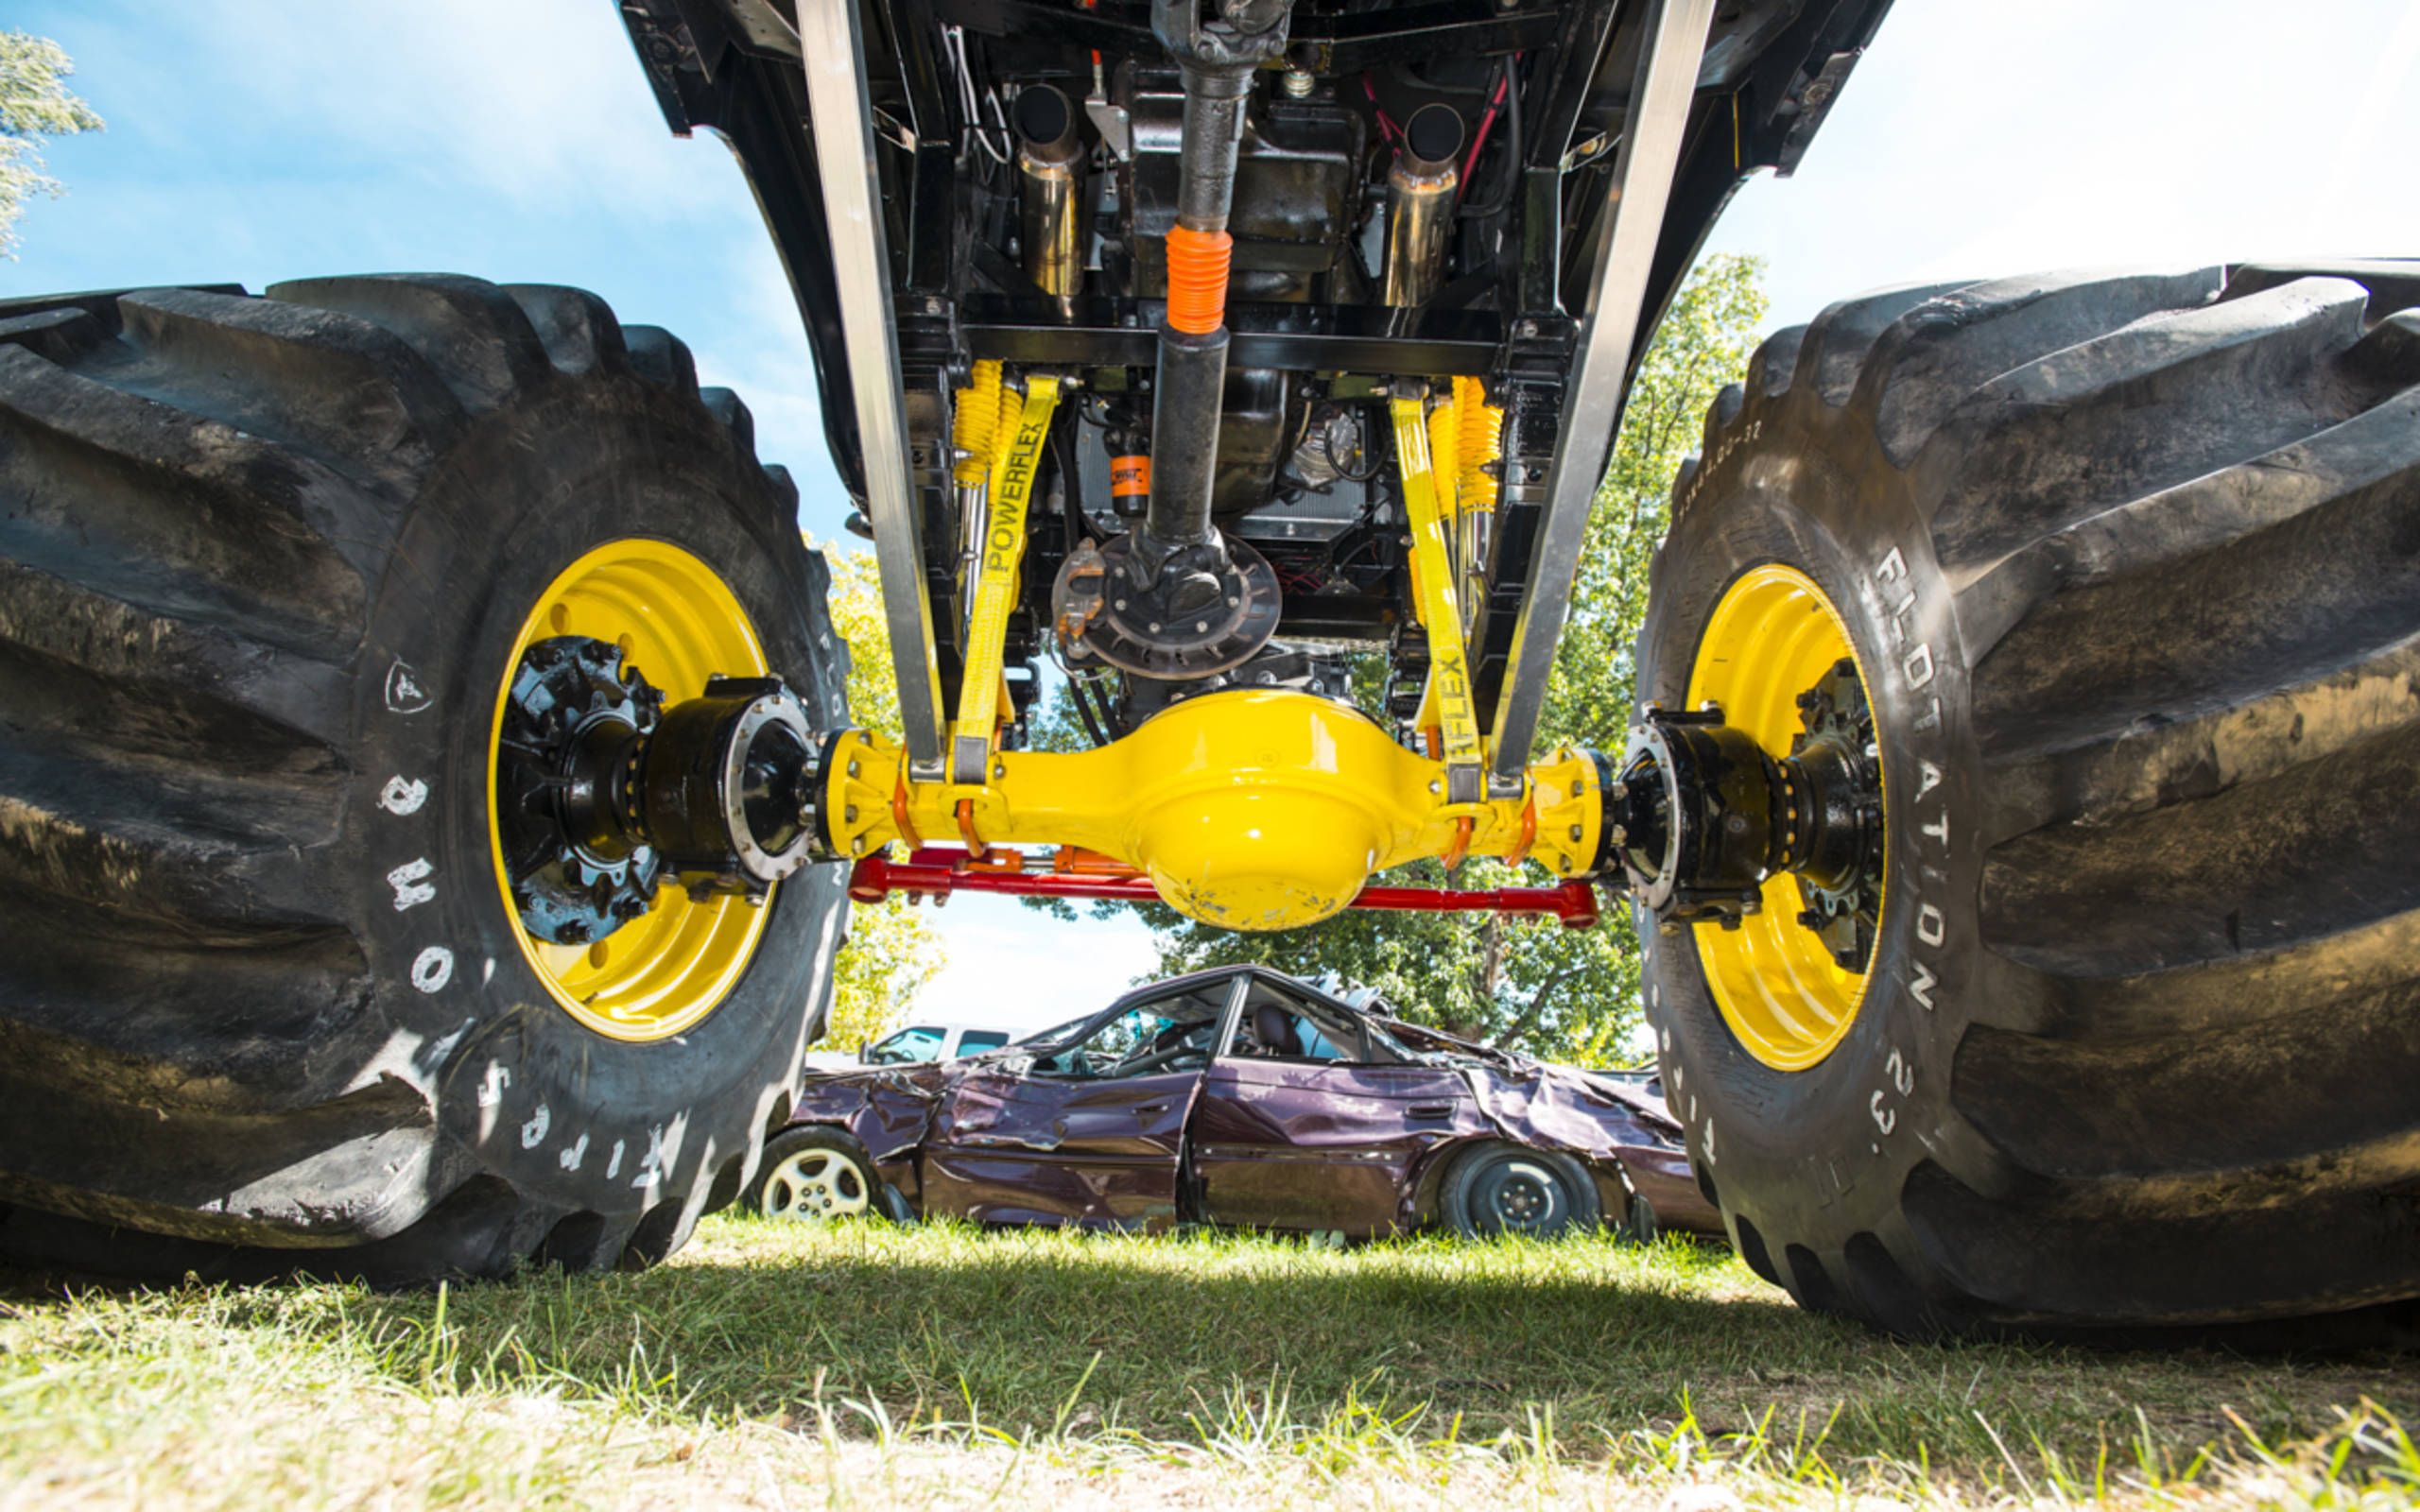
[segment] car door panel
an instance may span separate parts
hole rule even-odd
[[[1174,1223],[1184,1127],[1202,1081],[1200,1070],[1101,1080],[1061,1079],[986,1068],[961,1077],[942,1105],[927,1146],[924,1180],[926,1211],[982,1222],[1067,1224],[1106,1228],[1163,1228]]]
[[[1439,1144],[1486,1132],[1490,1128],[1460,1074],[1429,1066],[1322,1063],[1235,1057],[1215,1061],[1203,1083],[1191,1134],[1191,1155],[1204,1215],[1214,1222],[1371,1235],[1404,1226],[1409,1218],[1409,1191],[1426,1153]]]

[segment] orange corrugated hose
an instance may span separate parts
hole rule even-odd
[[[1483,385],[1479,379],[1457,376],[1453,381],[1459,433],[1456,448],[1458,498],[1464,509],[1493,510],[1497,495],[1497,479],[1486,470],[1499,459],[1503,410],[1486,404]]]
[[[1208,335],[1222,327],[1233,244],[1227,232],[1197,232],[1181,224],[1171,228],[1166,241],[1168,290],[1167,319],[1171,329],[1190,335]]]
[[[971,386],[957,392],[952,421],[952,444],[958,454],[952,475],[960,485],[980,486],[986,482],[996,438],[1003,397],[1002,364],[999,360],[979,360],[974,364]]]

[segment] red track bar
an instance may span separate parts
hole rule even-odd
[[[852,870],[849,894],[859,902],[878,902],[893,891],[942,899],[959,891],[1021,896],[1157,902],[1159,896],[1148,877],[1101,857],[1063,850],[1046,870],[1027,868],[1028,858],[1016,851],[994,849],[997,862],[976,863],[959,848],[917,849],[904,864],[878,853],[856,861]],[[1595,886],[1584,881],[1569,880],[1554,886],[1507,886],[1489,890],[1367,885],[1352,902],[1351,907],[1398,911],[1457,912],[1473,911],[1550,916],[1574,928],[1596,924],[1599,916]]]

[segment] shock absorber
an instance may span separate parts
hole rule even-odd
[[[1482,380],[1459,375],[1452,380],[1457,438],[1450,455],[1455,471],[1456,518],[1456,559],[1462,577],[1462,603],[1469,613],[1484,601],[1487,585],[1488,559],[1498,491],[1503,409],[1488,404]]]
[[[973,566],[978,555],[988,518],[988,478],[996,445],[1004,390],[1001,361],[986,359],[974,362],[970,384],[954,394],[950,438],[955,455],[953,466],[953,493],[959,527],[959,580],[971,582]]]
[[[1153,0],[1153,31],[1182,71],[1184,94],[1176,222],[1167,237],[1167,303],[1158,335],[1147,506],[1138,526],[1080,565],[1080,582],[1063,571],[1056,591],[1060,622],[1081,627],[1066,647],[1070,662],[1101,662],[1139,675],[1179,679],[1204,677],[1238,666],[1268,642],[1277,624],[1281,597],[1273,569],[1250,546],[1225,539],[1211,519],[1229,341],[1224,311],[1233,247],[1227,222],[1254,69],[1283,52],[1291,0],[1219,0],[1218,20],[1204,20],[1199,0]],[[1064,611],[1072,596],[1099,608],[1072,617]]]

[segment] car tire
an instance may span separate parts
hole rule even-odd
[[[1583,1168],[1567,1156],[1529,1146],[1489,1143],[1472,1146],[1456,1155],[1440,1186],[1440,1212],[1447,1227],[1465,1239],[1491,1239],[1509,1235],[1543,1239],[1596,1228],[1602,1220],[1596,1190]]]
[[[1806,1056],[1764,1033],[1752,1000],[1710,986],[1733,947],[1715,924],[1642,926],[1646,1005],[1670,1107],[1686,1125],[1692,1161],[1747,1264],[1806,1306],[1913,1336],[2009,1331],[2111,1335],[2311,1319],[2420,1296],[2420,809],[2410,801],[2420,719],[2420,320],[2408,268],[2048,275],[1868,296],[1772,337],[1708,417],[1703,456],[1682,469],[1639,644],[1640,699],[1692,710],[1713,657],[1747,665],[1785,642],[1710,653],[1720,604],[1753,575],[1786,568],[1817,586],[1859,663],[1880,761],[1887,872],[1858,997]],[[1798,1016],[1812,997],[1769,973],[1763,983]]]
[[[768,1219],[826,1223],[847,1217],[896,1217],[892,1197],[860,1143],[835,1129],[804,1128],[788,1130],[768,1142],[757,1172],[743,1200],[748,1209]]]
[[[499,864],[495,730],[522,647],[582,623],[556,593],[585,562],[629,548],[689,574],[821,723],[844,723],[845,654],[826,615],[827,569],[798,534],[795,487],[755,457],[750,414],[727,390],[699,388],[688,350],[659,329],[625,326],[585,292],[419,275],[304,280],[251,297],[185,288],[67,298],[0,318],[0,1253],[24,1265],[140,1277],[246,1280],[298,1271],[396,1284],[503,1276],[534,1260],[582,1270],[650,1264],[740,1189],[764,1136],[786,1119],[797,1065],[824,1011],[846,905],[839,868],[809,868],[776,886],[761,909],[660,889],[595,944],[539,954]],[[607,1032],[578,1017],[556,972],[648,963],[656,926],[709,917],[755,930],[695,984],[674,971],[685,1018]],[[683,631],[637,627],[656,683],[677,699],[700,692],[666,675]],[[680,608],[640,593],[631,617]]]
[[[1637,1246],[1651,1246],[1659,1241],[1663,1232],[1659,1215],[1651,1203],[1643,1195],[1632,1194],[1628,1213],[1619,1227],[1619,1232],[1626,1242]]]

